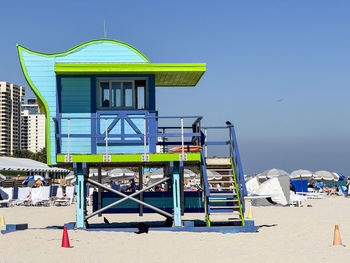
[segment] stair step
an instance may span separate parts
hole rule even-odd
[[[232,169],[230,168],[208,168],[207,166],[207,170],[219,172],[232,172]]]
[[[234,175],[223,175],[219,174],[221,175],[215,175],[211,177],[234,177],[232,176]],[[210,176],[207,175],[208,179],[209,183],[210,182],[209,177],[210,179]]]
[[[209,198],[209,202],[229,202],[233,203],[234,202],[238,202],[238,199],[225,199],[227,198],[223,199]]]
[[[209,187],[210,190],[215,189],[219,189],[230,190],[234,188],[233,186],[222,186],[218,187]]]
[[[209,199],[210,198],[212,199],[214,197],[229,198],[233,198],[233,197],[238,195],[234,194],[222,194],[210,193]]]
[[[211,209],[236,209],[240,207],[238,206],[214,206],[210,205]]]
[[[216,219],[211,219],[210,217],[210,221],[215,223],[216,222],[242,222],[242,219],[240,218],[232,218]]]
[[[229,209],[231,208],[225,209],[219,209],[213,208],[209,208],[209,213],[222,213],[226,212],[230,213],[229,212],[233,213],[234,211],[234,209]]]
[[[219,180],[221,181],[209,181],[209,183],[229,183],[233,184],[235,182],[231,180],[229,181],[225,181]]]

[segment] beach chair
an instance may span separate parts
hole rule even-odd
[[[94,190],[94,188],[93,187],[89,187],[88,190],[88,194],[86,198],[87,204],[87,205],[91,206],[89,205],[92,205],[92,197]]]
[[[62,198],[63,196],[63,191],[62,187],[58,187],[57,190],[56,197],[58,198]]]
[[[66,189],[66,197],[69,197],[70,198],[70,202],[69,205],[70,205],[74,202],[75,186],[67,186]]]
[[[34,206],[38,206],[41,205],[42,199],[42,191],[41,187],[37,187],[39,188],[32,188],[31,191],[31,200],[30,205]]]
[[[296,206],[301,207],[304,201],[305,202],[307,200],[305,196],[296,194],[292,191],[290,191],[290,201],[291,205],[295,205]]]
[[[58,188],[58,185],[51,185],[50,188],[50,198],[55,197],[56,197]]]
[[[66,197],[65,195],[64,199],[58,199],[54,201],[54,205],[58,206],[58,205],[62,206],[63,205],[67,206],[72,204],[74,196],[75,188],[74,186],[67,186],[66,189]]]
[[[29,202],[29,200],[30,188],[28,187],[22,187],[18,189],[18,199],[17,199],[15,204],[18,205],[24,205]]]
[[[5,188],[1,187],[0,190],[0,194],[2,198],[1,199],[3,200],[0,200],[0,206],[3,206],[8,207],[13,205],[13,198],[12,200],[13,194],[13,188]]]
[[[44,186],[40,187],[41,189],[41,199],[42,199],[40,203],[40,205],[46,206],[50,206],[50,186]]]

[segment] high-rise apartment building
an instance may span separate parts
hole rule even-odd
[[[22,117],[21,115],[22,120],[21,145],[21,149],[28,150],[35,153],[38,152],[45,147],[45,115],[40,112],[39,107],[35,99],[28,99],[27,104],[22,104]]]
[[[24,87],[16,85],[11,83],[5,82],[0,82],[0,155],[12,155],[14,151],[21,148],[21,105],[25,91]]]

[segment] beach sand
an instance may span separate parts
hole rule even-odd
[[[31,229],[2,235],[0,233],[0,262],[150,262],[298,262],[348,262],[350,257],[350,198],[338,197],[329,197],[322,200],[308,200],[312,207],[260,207],[253,207],[253,214],[256,225],[261,226],[258,233],[219,234],[221,233],[191,233],[159,232],[153,231],[146,234],[137,235],[133,233],[111,232],[90,232],[82,230],[69,230],[70,245],[75,248],[61,248],[62,230],[33,229],[57,225],[61,226],[65,223],[75,221],[75,206],[67,207],[24,207],[0,208],[0,214],[5,216],[6,223],[28,223]],[[332,247],[334,224],[339,224],[342,241],[346,246]],[[143,219],[135,215],[105,215],[110,221],[139,219]],[[164,220],[161,216],[149,213],[143,220]],[[93,217],[90,222],[103,222],[103,217]]]

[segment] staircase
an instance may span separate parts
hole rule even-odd
[[[213,222],[231,223],[235,225],[245,226],[244,215],[245,209],[244,198],[247,194],[242,166],[240,158],[234,126],[229,124],[225,127],[212,126],[214,127],[202,127],[204,136],[204,140],[203,144],[204,148],[201,152],[201,171],[204,188],[204,204],[206,216],[206,222],[207,226],[211,226]],[[220,145],[225,147],[229,146],[229,157],[219,158],[215,157],[209,158],[207,156],[207,147],[212,145]],[[229,135],[229,140],[225,141],[212,141],[208,140],[208,129],[224,129],[228,131]]]
[[[217,222],[229,222],[238,225],[244,226],[244,214],[241,203],[241,197],[238,191],[237,182],[231,161],[231,158],[205,158],[206,177],[208,190],[207,195],[207,225]]]

